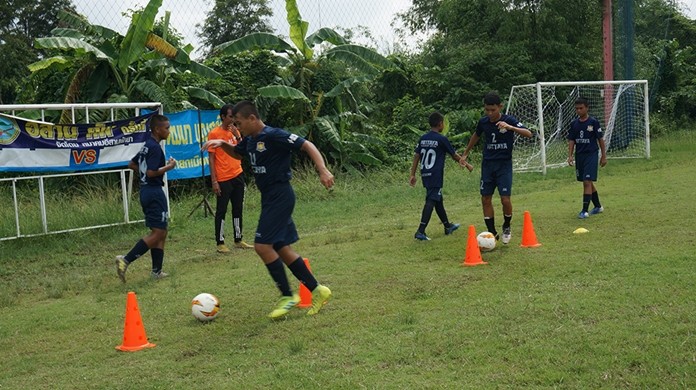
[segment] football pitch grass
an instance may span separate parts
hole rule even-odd
[[[374,173],[361,178],[338,175],[335,191],[324,191],[313,171],[300,173],[293,182],[299,199],[294,214],[301,240],[293,247],[308,259],[320,282],[332,288],[334,297],[316,317],[294,308],[284,321],[270,321],[267,316],[279,295],[255,251],[234,250],[228,255],[216,254],[213,239],[213,220],[200,209],[186,217],[201,198],[174,201],[164,267],[171,277],[158,281],[149,280],[149,253],[131,265],[125,286],[116,277],[114,255],[125,253],[146,231],[142,224],[0,242],[0,389],[215,389],[498,388],[696,388],[696,269],[695,238],[696,138],[690,134],[675,134],[652,141],[652,159],[612,160],[600,171],[597,186],[606,212],[578,221],[582,189],[571,168],[552,169],[545,177],[534,172],[514,175],[512,242],[482,256],[490,265],[463,268],[468,225],[484,230],[478,191],[478,168],[471,174],[449,162],[446,169],[444,195],[449,218],[463,227],[446,237],[434,212],[427,232],[433,241],[420,242],[413,239],[423,203],[424,189],[408,187],[408,171]],[[148,339],[157,347],[137,352],[118,352],[114,348],[122,342],[127,291],[135,291]],[[213,323],[201,324],[190,315],[190,299],[202,292],[214,293],[221,300],[221,314]],[[252,241],[260,206],[258,192],[249,190],[245,210],[245,239]],[[521,248],[522,213],[530,210],[541,248]],[[497,194],[494,198],[497,226],[503,222]],[[590,230],[585,234],[571,234],[578,226]],[[298,282],[287,272],[295,290]]]

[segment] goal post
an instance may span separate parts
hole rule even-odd
[[[513,167],[515,171],[539,171],[545,174],[548,168],[564,166],[567,160],[567,136],[570,124],[576,117],[574,103],[577,98],[583,97],[589,100],[589,114],[598,120],[603,128],[608,158],[650,158],[648,88],[647,80],[627,80],[619,81],[540,82],[535,84],[512,86],[505,113],[514,116],[534,133],[532,138],[516,137],[513,156]]]

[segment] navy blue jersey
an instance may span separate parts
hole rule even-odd
[[[522,128],[527,128],[515,118],[510,115],[502,114],[500,119],[495,122],[491,122],[487,116],[482,117],[479,121],[476,128],[476,134],[484,140],[483,160],[503,160],[512,159],[512,154],[515,132],[510,130],[499,129],[496,122],[503,121],[515,127]]]
[[[575,141],[575,154],[591,153],[595,153],[599,150],[598,143],[599,139],[603,138],[603,132],[600,124],[598,120],[592,117],[588,117],[584,122],[577,118],[571,122],[567,139],[570,140]]]
[[[306,140],[298,135],[289,133],[282,129],[265,126],[259,134],[255,137],[250,136],[246,137],[235,147],[235,151],[241,155],[248,155],[257,186],[262,193],[276,183],[283,182],[288,182],[292,176],[290,167],[292,152],[294,150],[299,150]]]
[[[137,155],[130,160],[138,165],[141,185],[162,186],[164,185],[163,176],[149,177],[147,175],[147,170],[151,170],[156,171],[165,165],[165,160],[164,153],[159,143],[154,138],[149,137]]]
[[[414,151],[420,155],[420,169],[423,186],[429,188],[436,187],[438,188],[443,187],[443,176],[445,160],[447,154],[454,155],[455,151],[447,138],[443,135],[435,131],[430,131],[421,137]]]

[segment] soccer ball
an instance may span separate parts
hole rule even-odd
[[[495,250],[496,242],[495,235],[489,232],[481,232],[477,237],[477,242],[480,250],[485,252]]]
[[[202,293],[193,298],[191,306],[192,315],[200,321],[205,322],[211,321],[216,318],[219,313],[220,307],[219,301],[217,297],[208,293]]]

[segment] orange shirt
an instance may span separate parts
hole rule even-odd
[[[241,160],[238,160],[232,157],[219,148],[209,148],[208,151],[211,156],[214,155],[215,159],[215,163],[210,165],[215,171],[216,179],[219,183],[225,181],[235,178],[243,172],[241,164]],[[226,130],[219,126],[208,133],[208,140],[220,139],[228,142],[235,146],[238,142],[231,131]]]

